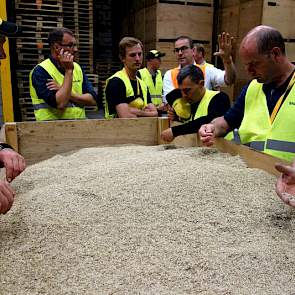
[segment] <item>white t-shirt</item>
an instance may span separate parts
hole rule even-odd
[[[226,86],[226,84],[224,80],[225,72],[225,71],[219,69],[210,64],[206,63],[205,74],[205,87],[210,90],[214,89],[221,86]],[[163,79],[163,102],[167,104],[166,96],[168,93],[175,89],[172,79],[172,74],[171,76],[172,69],[166,72]]]

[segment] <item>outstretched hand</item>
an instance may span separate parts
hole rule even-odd
[[[215,56],[217,56],[221,57],[224,63],[229,63],[232,61],[231,59],[234,37],[233,37],[228,33],[223,32],[222,34],[218,35],[218,37],[219,51],[214,53]]]
[[[293,207],[295,207],[295,160],[291,166],[280,164],[276,164],[275,167],[278,171],[282,173],[279,177],[276,184],[276,192],[283,202]]]

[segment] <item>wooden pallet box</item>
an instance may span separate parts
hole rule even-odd
[[[12,145],[16,151],[20,152],[25,158],[28,165],[30,165],[50,158],[55,155],[74,151],[78,149],[90,147],[124,145],[124,144],[151,145],[165,144],[160,137],[161,132],[169,127],[167,118],[136,118],[132,119],[124,119],[102,120],[97,119],[89,120],[78,120],[39,122],[20,122],[6,123],[1,130],[1,139]],[[240,155],[249,167],[256,167],[278,176],[278,172],[274,169],[274,164],[279,161],[284,162],[274,157],[252,150],[245,146],[232,143],[221,138],[216,141],[215,147],[221,151],[235,155]],[[177,137],[172,143],[177,145],[186,147],[199,146],[200,142],[195,134]]]

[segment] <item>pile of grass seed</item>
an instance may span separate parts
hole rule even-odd
[[[168,149],[164,146],[147,147],[139,146],[124,146],[84,149],[68,155],[60,155],[30,167],[12,183],[18,194],[14,206],[8,214],[0,217],[0,295],[67,294],[195,294],[210,295],[217,294],[246,295],[295,294],[295,213],[281,202],[274,192],[275,178],[260,170],[247,168],[240,158],[220,153],[213,149],[195,148]]]

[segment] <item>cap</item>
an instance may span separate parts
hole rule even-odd
[[[5,21],[0,18],[0,35],[4,35],[9,37],[12,36],[17,36],[20,32],[20,28],[16,24],[11,22]]]
[[[161,53],[160,51],[155,50],[151,50],[147,53],[146,58],[146,59],[150,59],[159,58],[165,56],[165,53]]]

